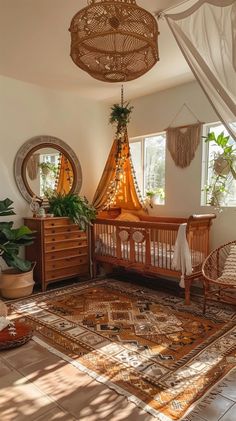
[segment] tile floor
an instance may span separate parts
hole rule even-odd
[[[123,420],[132,421],[154,421],[154,418],[135,406],[131,403],[105,386],[94,381],[90,377],[46,350],[34,341],[30,341],[29,343],[20,348],[0,352],[0,421],[72,421],[76,420],[83,421],[119,421]],[[210,404],[199,412],[198,416],[193,421],[236,421],[236,372],[230,374],[227,384]]]

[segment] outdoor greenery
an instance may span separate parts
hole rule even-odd
[[[5,262],[9,266],[17,269],[23,272],[29,271],[31,268],[31,262],[26,260],[19,257],[19,252],[22,246],[27,246],[33,243],[34,236],[33,235],[34,233],[26,226],[22,226],[16,229],[13,228],[13,222],[7,222],[3,221],[5,222],[0,222],[0,256]],[[11,215],[15,215],[15,213],[12,206],[13,202],[8,198],[0,202],[0,216],[2,217]]]
[[[68,217],[75,223],[79,225],[81,229],[86,230],[87,225],[91,224],[91,221],[96,218],[96,212],[95,208],[91,205],[85,197],[81,197],[76,194],[67,194],[55,193],[49,197],[48,195],[49,208],[48,212],[54,214],[55,217]]]
[[[40,181],[40,186],[41,194],[46,197],[48,195],[53,193],[55,187],[56,179],[58,171],[58,166],[53,163],[46,161],[48,162],[41,162],[39,165],[40,170],[41,174]]]
[[[163,194],[164,196],[165,180],[165,139],[161,136],[157,136],[153,137],[145,139],[145,191],[147,196],[147,192],[152,192],[155,194],[162,195],[162,199],[164,199]]]
[[[233,144],[230,144],[230,136],[226,136],[223,132],[216,136],[214,132],[210,132],[206,138],[205,136],[205,142],[213,142],[218,147],[218,151],[214,154],[210,162],[210,169],[211,173],[210,182],[206,185],[204,189],[207,195],[207,203],[213,206],[219,207],[222,206],[223,200],[225,195],[228,191],[231,182],[236,179],[235,165],[236,157],[236,149]]]

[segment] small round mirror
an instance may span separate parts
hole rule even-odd
[[[24,198],[29,202],[31,202],[33,195],[43,201],[47,200],[47,197],[56,192],[61,194],[74,193],[79,193],[82,182],[82,177],[81,168],[77,157],[71,148],[61,140],[53,137],[45,136],[41,136],[30,139],[22,146],[18,152],[15,161],[15,176],[16,182]]]

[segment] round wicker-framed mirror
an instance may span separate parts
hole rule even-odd
[[[19,150],[15,158],[14,168],[14,172],[16,183],[23,197],[30,203],[34,195],[43,202],[51,192],[64,193],[79,193],[82,185],[82,172],[80,163],[75,153],[70,146],[60,139],[52,136],[43,135],[33,137],[24,143]]]

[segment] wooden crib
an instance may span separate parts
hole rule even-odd
[[[146,275],[159,276],[164,276],[172,278],[181,278],[181,273],[172,268],[172,260],[176,239],[180,224],[187,223],[186,232],[187,239],[191,253],[192,263],[192,274],[189,276],[185,276],[185,298],[186,304],[190,304],[190,289],[192,280],[201,277],[201,272],[202,264],[209,253],[209,234],[212,221],[216,216],[213,214],[205,214],[201,215],[193,215],[188,218],[154,217],[142,216],[140,221],[136,222],[123,221],[114,219],[96,219],[91,229],[91,251],[94,275],[96,276],[98,265],[106,263],[116,267],[120,267],[136,271]]]

